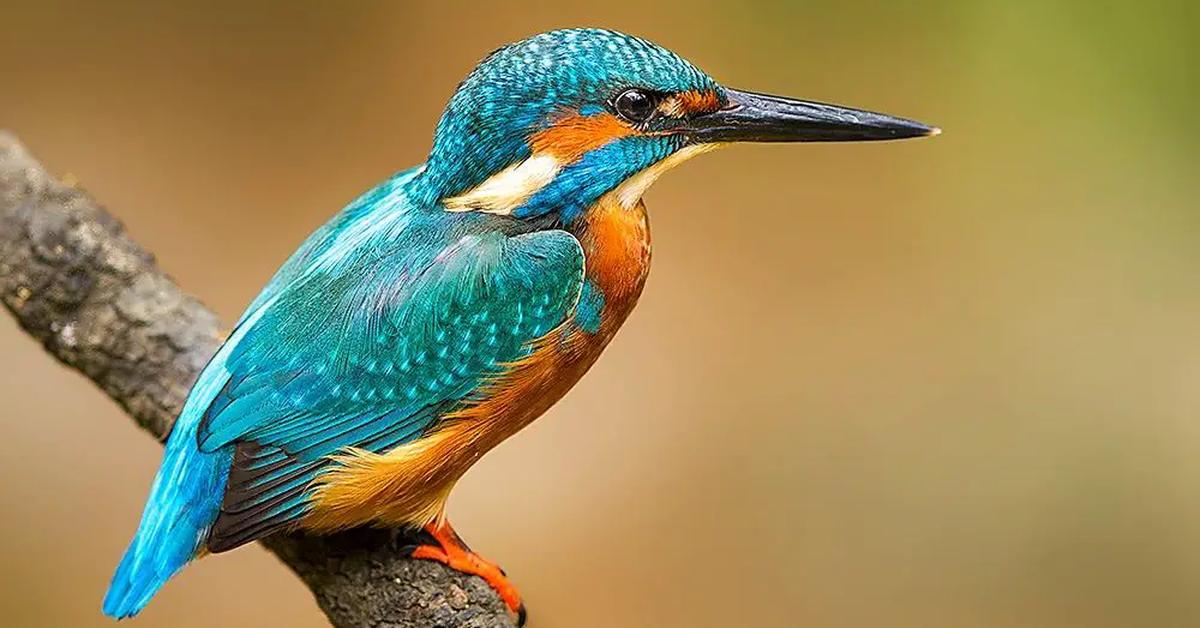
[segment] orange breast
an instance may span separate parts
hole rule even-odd
[[[576,234],[585,252],[587,278],[595,283],[605,297],[604,324],[614,332],[630,313],[640,295],[649,271],[651,248],[648,220],[644,205],[640,200],[633,208],[626,209],[613,198],[606,196],[585,214],[582,220],[584,224]]]
[[[483,400],[443,417],[434,432],[384,454],[356,451],[339,458],[340,465],[323,475],[313,496],[313,512],[300,523],[302,527],[320,532],[372,523],[393,526],[423,526],[441,515],[446,498],[456,481],[486,452],[533,421],[556,402],[588,371],[637,302],[649,270],[650,244],[645,208],[640,202],[629,210],[607,196],[584,215],[575,233],[585,252],[586,276],[605,298],[598,332],[586,333],[570,319],[538,341],[534,351],[486,388]]]

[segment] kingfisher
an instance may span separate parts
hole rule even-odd
[[[138,528],[112,579],[102,610],[116,619],[136,615],[175,572],[199,556],[224,552],[269,535],[293,530],[322,535],[364,525],[411,531],[423,540],[411,554],[485,579],[523,623],[522,599],[500,568],[469,549],[446,519],[445,504],[454,485],[480,457],[545,412],[590,369],[637,303],[649,271],[651,244],[643,193],[661,174],[690,158],[730,143],[889,140],[934,135],[938,129],[919,122],[863,110],[730,89],[666,48],[610,29],[564,29],[536,35],[493,51],[460,84],[440,117],[426,162],[392,176],[354,200],[305,240],[254,299],[192,387],[169,436]]]

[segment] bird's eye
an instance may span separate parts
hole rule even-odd
[[[641,89],[629,89],[619,94],[613,101],[613,107],[620,116],[631,122],[639,123],[647,120],[654,113],[656,105],[653,96]]]

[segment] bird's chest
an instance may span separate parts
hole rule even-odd
[[[471,440],[490,448],[528,423],[550,407],[577,382],[601,354],[634,307],[646,281],[650,262],[650,238],[646,213],[642,203],[628,209],[606,198],[588,211],[572,231],[579,241],[585,255],[585,280],[581,296],[571,319],[537,342],[533,351],[492,387],[494,393],[485,401],[465,411],[484,420],[464,423],[473,433]]]
[[[604,197],[582,217],[574,233],[581,243],[585,257],[585,285],[575,315],[575,326],[585,334],[599,336],[595,341],[605,344],[629,315],[639,298],[648,275],[651,257],[651,244],[647,214],[641,202],[628,209],[610,197]]]
[[[628,209],[606,196],[587,212],[572,229],[583,249],[585,260],[585,282],[573,317],[536,343],[534,349],[491,387],[493,392],[486,400],[463,411],[459,415],[475,420],[457,422],[465,436],[462,440],[481,452],[490,449],[547,410],[579,380],[601,354],[635,306],[648,274],[651,252],[647,215],[641,202]]]

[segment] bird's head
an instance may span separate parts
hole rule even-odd
[[[543,33],[499,49],[487,57],[459,86],[440,120],[424,175],[427,193],[449,211],[481,211],[527,218],[548,216],[568,224],[602,196],[613,192],[620,203],[631,206],[661,173],[689,157],[729,142],[789,142],[899,139],[934,134],[936,129],[913,121],[847,108],[727,89],[676,54],[640,38],[600,29],[569,29]]]

